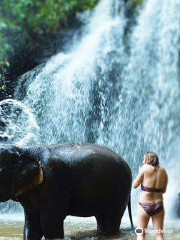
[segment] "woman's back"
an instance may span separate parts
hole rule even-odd
[[[160,167],[158,168],[148,164],[144,164],[141,169],[141,173],[143,174],[142,186],[146,188],[160,189],[159,192],[156,192],[156,190],[151,192],[145,191],[141,191],[140,200],[140,201],[147,202],[156,202],[164,200],[162,194],[166,191],[167,179],[167,174],[165,169]]]

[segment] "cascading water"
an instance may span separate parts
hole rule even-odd
[[[28,106],[35,112],[40,128],[42,143],[55,143],[65,141],[95,141],[101,117],[101,113],[98,110],[102,86],[99,86],[100,82],[107,88],[107,94],[110,88],[116,89],[113,83],[117,82],[116,79],[111,78],[109,82],[108,75],[115,62],[117,66],[121,59],[116,57],[123,55],[123,46],[122,41],[124,20],[118,16],[119,4],[115,1],[103,0],[97,7],[88,26],[84,30],[84,35],[79,43],[75,43],[70,52],[66,54],[61,53],[51,59],[43,70],[34,80],[30,85],[26,96],[23,101]]]
[[[173,142],[178,141],[180,100],[179,81],[178,77],[179,67],[180,14],[179,16],[180,2],[168,0],[151,0],[145,1],[131,34],[125,35],[126,20],[123,1],[113,0],[101,0],[94,12],[88,24],[83,30],[84,34],[78,42],[74,42],[67,53],[60,53],[49,60],[43,69],[28,86],[26,95],[22,98],[21,92],[16,92],[16,98],[21,99],[24,104],[32,110],[40,128],[38,142],[44,144],[58,143],[67,141],[94,142],[111,147],[123,156],[130,164],[134,173],[137,173],[137,166],[141,161],[143,153],[148,150],[156,151],[165,164],[169,166],[168,170],[171,175],[174,159],[170,158],[174,148]],[[174,177],[170,183],[174,182]]]
[[[39,128],[33,115],[31,111],[22,103],[12,99],[8,99],[0,102],[0,140],[6,142],[7,140],[10,145],[11,143],[20,145],[31,144],[38,141],[38,139],[39,133],[38,135]]]
[[[104,143],[104,136],[109,136],[108,145],[118,150],[125,158],[129,160],[132,169],[137,171],[137,164],[142,158],[142,154],[147,151],[152,150],[156,151],[160,157],[162,165],[166,166],[170,177],[169,185],[174,189],[174,185],[178,184],[178,170],[180,167],[177,163],[177,156],[173,153],[178,148],[174,148],[173,142],[179,140],[178,134],[180,129],[179,125],[180,99],[180,90],[178,72],[179,74],[179,57],[180,25],[180,17],[179,12],[180,6],[180,2],[167,0],[161,1],[152,0],[146,2],[139,16],[137,23],[132,32],[129,44],[130,51],[130,55],[128,59],[128,63],[124,68],[122,80],[122,87],[120,91],[120,101],[116,102],[117,111],[113,118],[107,131],[101,131],[100,143]],[[166,195],[167,198],[175,196],[171,193]],[[174,169],[174,165],[176,165],[177,173]],[[169,199],[164,203],[168,203],[171,200]]]

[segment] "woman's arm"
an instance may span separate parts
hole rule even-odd
[[[166,191],[168,182],[168,176],[166,170],[165,172],[165,181],[163,189],[162,190],[163,195]]]
[[[136,178],[135,179],[133,183],[133,187],[135,190],[138,186],[139,188],[139,186],[142,182],[144,177],[144,173],[140,168],[140,171]]]

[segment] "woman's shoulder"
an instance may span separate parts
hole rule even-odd
[[[160,172],[166,175],[167,175],[166,169],[164,167],[160,167],[159,170]]]
[[[148,164],[144,164],[141,168],[141,172],[146,174],[147,172],[148,176],[150,174],[154,174],[155,171],[156,173],[156,167],[153,166]],[[158,172],[162,175],[167,175],[166,171],[164,167],[159,167]]]

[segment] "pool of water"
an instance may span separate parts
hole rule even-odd
[[[94,218],[86,218],[66,217],[64,226],[65,230],[65,240],[101,240],[105,240],[110,239],[106,237],[102,236],[98,236],[96,229],[96,222]],[[0,240],[23,240],[23,224],[24,218],[22,214],[14,214],[10,215],[2,214],[0,220]],[[165,234],[165,240],[180,240],[180,220],[173,220],[165,222],[165,229],[173,230],[173,233],[169,233]],[[126,240],[136,240],[136,235],[131,231],[128,218],[123,218],[120,235],[112,238],[111,239],[121,240],[121,239]],[[153,235],[149,233],[147,236],[147,240],[151,240],[154,239]],[[149,229],[153,229],[151,223]],[[135,223],[135,218],[134,221]]]

